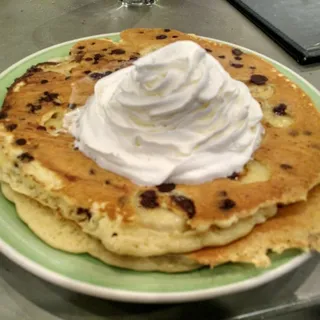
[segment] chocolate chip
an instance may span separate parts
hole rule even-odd
[[[238,56],[237,55],[234,59],[239,61],[243,59],[242,58]]]
[[[106,180],[105,183],[106,185],[110,185],[110,181],[108,180]]]
[[[92,73],[91,72],[90,77],[95,80],[99,80],[99,79],[103,78],[103,74],[101,73],[94,72],[96,73]]]
[[[212,50],[208,48],[205,48],[206,51],[210,53],[211,51],[212,53]]]
[[[225,197],[229,196],[228,195],[227,192],[223,190],[224,191],[219,191],[218,194],[218,196]]]
[[[48,98],[46,99],[51,100],[53,100],[57,98],[58,98],[59,94],[57,93],[51,93],[47,92],[45,93]]]
[[[88,61],[92,61],[94,59],[90,57],[88,57],[83,60]]]
[[[98,80],[102,78],[111,74],[113,72],[111,71],[105,71],[107,72],[99,73],[98,72],[92,73],[91,72],[90,77],[95,80]]]
[[[98,53],[94,55],[94,64],[97,64],[98,62],[104,55]]]
[[[94,169],[90,169],[89,172],[90,175],[95,175],[95,173],[96,173]]]
[[[51,93],[47,91],[46,90],[40,98],[39,97],[39,102],[51,102],[58,98],[59,94],[57,93],[51,92],[53,93]]]
[[[164,29],[164,32],[170,32],[172,30],[170,29]]]
[[[278,203],[277,206],[279,208],[284,208],[285,205],[282,203]]]
[[[232,54],[236,56],[240,56],[244,53],[240,50],[241,49],[236,48],[232,49]]]
[[[6,119],[8,117],[8,113],[5,111],[0,111],[0,119]]]
[[[231,66],[235,68],[242,68],[243,66],[243,64],[235,63],[231,63]]]
[[[172,38],[179,38],[177,37],[179,36],[176,35],[172,36]]]
[[[34,65],[32,66],[28,69],[27,68],[27,73],[33,73],[37,72],[42,71],[42,69]]]
[[[175,189],[176,185],[173,183],[165,183],[167,184],[162,184],[157,186],[158,191],[163,192],[170,192]]]
[[[231,174],[233,175],[228,176],[228,179],[234,180],[238,180],[239,176],[239,173],[234,172],[234,173]]]
[[[74,151],[78,151],[80,149],[78,147],[74,147],[73,149]]]
[[[311,136],[312,134],[312,132],[308,130],[304,130],[306,131],[303,131],[303,134],[307,136]]]
[[[77,209],[77,214],[79,215],[83,215],[83,213],[86,217],[86,218],[90,219],[92,215],[89,209],[85,208],[81,208],[81,207]]]
[[[40,81],[41,84],[45,84],[48,83],[48,80],[44,79]]]
[[[171,198],[179,207],[185,211],[190,219],[192,219],[196,213],[194,202],[186,197],[179,195],[177,196],[171,196]]]
[[[91,45],[95,45],[95,42],[92,42]]]
[[[2,109],[2,111],[7,111],[13,108],[12,107],[10,104],[9,104],[5,102],[4,103]]]
[[[223,59],[225,59],[225,55],[219,55],[218,58]]]
[[[104,49],[101,50],[103,51],[108,51],[108,48],[104,48]]]
[[[283,116],[287,114],[286,112],[287,106],[284,104],[282,103],[274,107],[273,108],[273,113],[274,113],[279,116]]]
[[[44,126],[39,125],[39,127],[38,125],[36,129],[42,131],[46,131],[46,127]]]
[[[68,109],[74,110],[77,106],[77,104],[73,103],[69,103],[68,105]]]
[[[78,50],[79,48],[80,50],[85,48],[85,46],[78,46]]]
[[[16,124],[8,124],[5,126],[7,131],[11,132],[15,130],[16,129],[18,125]]]
[[[91,72],[91,70],[87,70],[82,72],[85,74],[90,74]]]
[[[299,132],[296,130],[293,129],[289,131],[288,134],[293,137],[295,137],[299,135]]]
[[[112,237],[117,237],[119,235],[116,233],[112,233]]]
[[[42,108],[41,105],[35,105],[31,103],[28,103],[26,106],[29,110],[30,113],[34,113]]]
[[[34,160],[34,157],[30,154],[27,152],[20,154],[17,158],[24,163],[26,163],[30,162]]]
[[[280,164],[280,167],[285,170],[289,170],[294,168],[290,165],[288,164]]]
[[[130,60],[137,60],[139,57],[132,55],[131,57],[130,55]]]
[[[15,143],[20,146],[25,145],[27,143],[26,139],[22,138],[20,138],[16,140]]]
[[[257,68],[254,66],[249,66],[249,68],[253,70]]]
[[[160,40],[168,38],[167,37],[167,35],[162,35],[164,34],[156,36],[156,39]]]
[[[17,168],[19,167],[19,164],[16,162],[14,162],[14,167]]]
[[[220,203],[219,208],[222,210],[229,210],[235,207],[236,205],[235,201],[232,200],[228,198],[223,200]]]
[[[66,179],[68,179],[68,180],[73,182],[77,180],[77,177],[73,175],[69,174],[65,174]]]
[[[158,207],[159,205],[157,201],[157,196],[155,191],[153,190],[148,190],[144,192],[140,195],[140,203],[143,207],[152,209]]]
[[[251,75],[250,80],[251,83],[258,85],[264,85],[268,80],[268,78],[266,76],[258,74],[253,74],[255,75]]]
[[[76,53],[78,54],[83,54],[83,50],[82,52],[81,50]]]
[[[111,54],[116,54],[117,55],[124,54],[127,52],[125,50],[121,49],[115,49],[111,51]]]

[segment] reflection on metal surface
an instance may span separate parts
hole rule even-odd
[[[0,319],[16,320],[17,313],[23,315],[22,319],[41,319],[45,320],[62,319],[70,319],[77,314],[77,319],[102,319],[106,317],[111,320],[119,318],[136,320],[148,318],[155,320],[170,319],[187,319],[191,318],[204,319],[211,319],[213,314],[219,320],[260,319],[285,314],[313,306],[317,306],[320,302],[315,293],[307,299],[297,300],[295,294],[306,282],[310,275],[319,265],[319,260],[315,257],[296,270],[287,275],[260,288],[249,291],[207,301],[170,305],[141,305],[108,301],[74,293],[48,283],[32,275],[6,258],[0,255],[0,312]],[[5,316],[12,313],[12,317]],[[2,312],[6,312],[4,318]],[[30,287],[35,289],[30,291]],[[312,320],[317,318],[308,318]]]
[[[148,6],[152,5],[157,1],[153,0],[120,0],[118,1],[122,2],[124,6]]]

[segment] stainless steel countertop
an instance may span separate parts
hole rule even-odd
[[[241,45],[264,54],[282,63],[300,74],[318,88],[320,88],[320,65],[307,67],[300,66],[284,51],[227,2],[222,0],[159,0],[159,4],[150,8],[141,8],[131,9],[123,8],[119,9],[119,2],[115,0],[49,0],[45,1],[37,0],[1,0],[0,31],[2,38],[0,45],[0,50],[2,58],[0,62],[0,70],[5,68],[29,54],[57,43],[81,37],[110,32],[117,32],[126,28],[137,27],[167,27],[231,42]]]
[[[104,33],[114,32],[131,27],[166,27],[232,42],[262,53],[282,63],[297,72],[319,89],[320,85],[320,65],[301,67],[277,45],[228,3],[222,0],[159,0],[158,4],[150,8],[119,8],[118,0],[2,0],[0,14],[0,33],[2,41],[0,43],[0,72],[22,58],[43,48],[65,41],[81,37]],[[301,313],[287,315],[286,319],[319,319],[320,310],[316,307],[306,308],[311,305],[320,306],[320,257],[316,255],[302,267],[279,280],[249,292],[203,302],[166,306],[149,306],[133,305],[106,301],[74,293],[49,284],[33,276],[0,255],[0,320],[27,319],[43,320],[72,319],[182,319],[189,318],[210,319],[261,319],[261,316],[274,318],[275,316],[302,309]]]

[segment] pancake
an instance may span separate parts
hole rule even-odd
[[[309,192],[308,201],[302,201],[285,207],[280,209],[278,214],[263,224],[256,226],[253,232],[243,238],[225,246],[221,247],[203,249],[197,252],[191,253],[188,257],[202,264],[209,265],[213,267],[226,262],[232,262],[251,263],[258,267],[267,267],[272,263],[268,254],[271,251],[280,254],[289,249],[298,248],[306,252],[313,250],[320,251],[320,185]]]
[[[0,116],[0,167],[0,180],[9,184],[12,189],[39,202],[65,218],[74,222],[86,233],[100,240],[106,249],[117,254],[143,257],[195,251],[204,247],[225,245],[248,234],[256,224],[263,223],[277,213],[277,204],[289,204],[306,199],[309,190],[320,182],[320,116],[309,97],[299,88],[267,62],[254,55],[245,53],[238,49],[174,30],[152,29],[130,29],[121,33],[120,44],[107,39],[91,39],[78,42],[71,48],[69,58],[60,62],[48,62],[32,67],[9,88]],[[147,188],[136,185],[127,179],[98,167],[95,162],[73,148],[73,137],[61,130],[62,119],[65,113],[83,105],[92,93],[96,81],[120,68],[126,67],[145,54],[167,44],[179,40],[192,40],[199,44],[220,61],[223,66],[234,78],[244,82],[261,105],[264,113],[263,124],[266,132],[261,145],[243,171],[228,178],[216,180],[198,185],[179,185],[169,184]]]
[[[1,187],[4,195],[11,201],[15,203],[17,212],[20,217],[37,236],[54,248],[74,254],[86,253],[108,264],[124,268],[145,271],[179,272],[192,270],[208,265],[212,268],[218,265],[230,262],[245,263],[250,263],[260,268],[268,267],[271,263],[268,252],[272,251],[280,254],[287,249],[316,250],[320,251],[320,186],[313,189],[309,194],[308,201],[294,204],[280,209],[278,215],[268,220],[265,224],[257,226],[248,236],[223,247],[205,249],[185,255],[181,254],[146,257],[138,257],[117,255],[107,250],[100,241],[83,232],[77,224],[60,216],[52,210],[25,196],[15,192],[6,184],[2,183]]]
[[[109,251],[102,245],[100,241],[83,232],[77,224],[60,216],[51,209],[40,204],[34,200],[15,192],[6,183],[1,183],[1,189],[6,198],[15,204],[18,215],[40,239],[52,247],[69,253],[78,254],[82,254],[87,253],[107,264],[119,267],[141,271],[145,271],[180,272],[193,270],[203,266],[202,265],[182,255],[168,255],[152,257],[139,257],[118,255]]]

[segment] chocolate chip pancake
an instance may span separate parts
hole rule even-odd
[[[65,219],[58,215],[54,211],[23,195],[15,192],[6,184],[2,183],[2,192],[9,200],[15,203],[17,211],[20,217],[36,235],[52,247],[75,254],[87,253],[110,265],[131,269],[145,271],[179,272],[188,271],[206,266],[214,267],[218,265],[230,262],[243,263],[250,263],[260,268],[268,267],[271,263],[268,251],[280,253],[288,249],[300,249],[306,251],[312,249],[320,251],[320,185],[313,189],[309,194],[307,202],[301,202],[281,208],[278,214],[263,224],[258,226],[248,235],[228,245],[221,247],[203,249],[189,254],[172,254],[159,256],[139,257],[120,255],[110,252],[102,245],[100,241],[83,232],[74,222]]]
[[[1,189],[6,198],[15,203],[16,209],[19,216],[39,238],[52,247],[69,253],[78,254],[87,253],[96,258],[110,265],[134,270],[145,271],[180,272],[193,270],[202,267],[200,263],[183,255],[173,254],[151,257],[139,257],[123,255],[118,255],[106,249],[99,240],[83,232],[79,226],[72,221],[64,219],[51,209],[42,205],[36,201],[23,195],[13,191],[6,183],[1,183]]]
[[[78,42],[71,50],[69,58],[61,62],[49,62],[32,67],[9,88],[0,116],[1,120],[0,142],[1,180],[9,184],[12,189],[29,197],[56,211],[62,216],[77,223],[83,231],[99,239],[109,251],[119,254],[137,256],[150,256],[194,251],[204,247],[225,245],[249,233],[255,226],[276,214],[278,204],[289,204],[306,199],[308,191],[320,182],[320,117],[311,100],[304,92],[267,62],[258,57],[235,48],[195,36],[168,29],[133,29],[122,32],[120,44],[107,39],[91,39]],[[169,43],[181,40],[195,41],[221,62],[226,71],[234,78],[244,82],[261,105],[264,115],[265,134],[261,145],[243,172],[233,174],[228,178],[216,180],[198,185],[183,185],[167,184],[148,188],[135,185],[127,179],[98,167],[96,163],[74,148],[73,137],[61,130],[63,116],[70,110],[83,106],[93,91],[96,81],[120,69],[128,66],[141,56]]]
[[[298,248],[304,251],[315,250],[320,251],[320,186],[317,186],[308,193],[308,200],[300,202],[280,208],[278,214],[263,224],[258,225],[249,235],[228,245],[221,247],[202,249],[187,256],[199,263],[213,267],[226,262],[232,262],[251,263],[258,267],[267,267],[272,263],[268,255],[269,251],[275,252],[279,254],[288,249]]]

